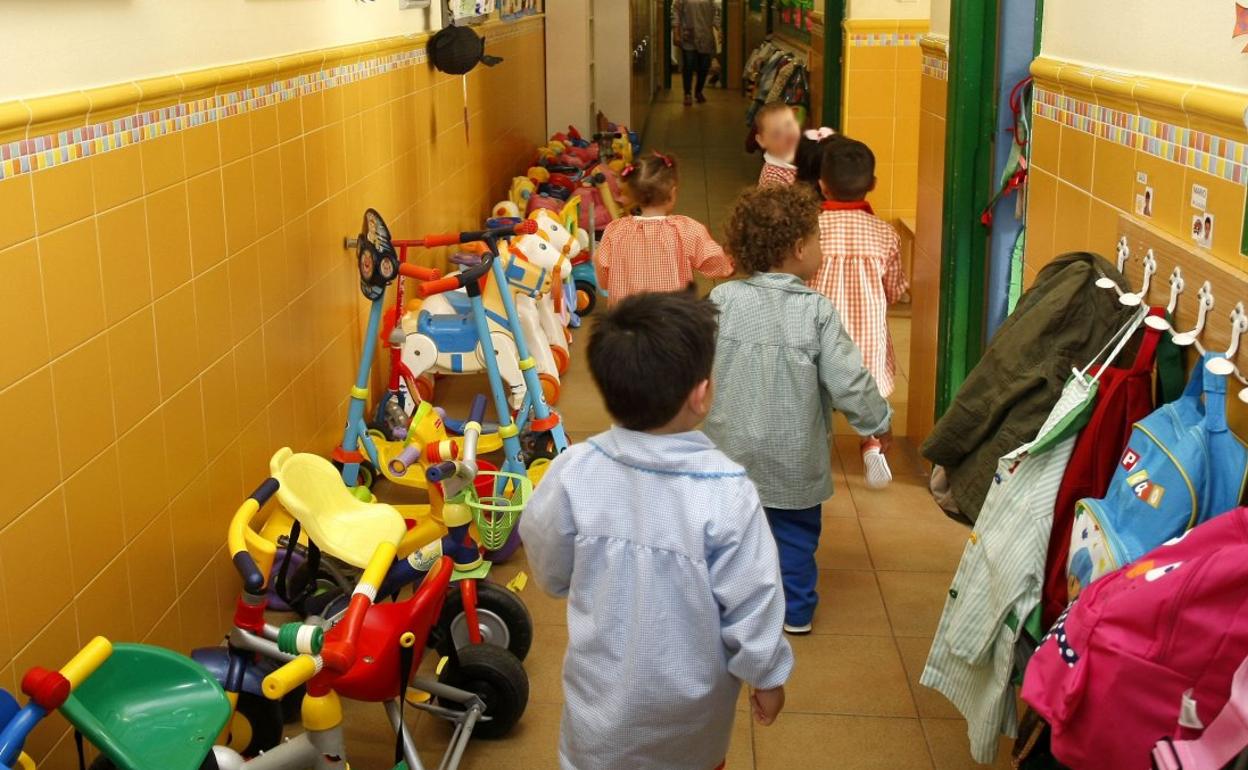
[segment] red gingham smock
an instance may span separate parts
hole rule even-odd
[[[654,216],[626,216],[608,224],[596,254],[598,285],[606,288],[610,307],[632,294],[681,290],[690,282],[694,270],[708,277],[721,278],[732,274],[733,266],[721,246],[715,242],[704,225],[684,215]]]
[[[888,397],[894,389],[895,357],[887,320],[888,306],[899,300],[909,287],[900,259],[900,238],[892,226],[874,215],[869,203],[825,201],[819,218],[820,236],[823,261],[818,272],[808,285],[831,300],[840,315],[843,326],[861,351],[864,364],[876,381],[882,396]]]
[[[765,154],[764,158],[765,162],[760,173],[758,187],[775,184],[783,186],[795,183],[797,170],[793,164],[782,162],[769,154]]]

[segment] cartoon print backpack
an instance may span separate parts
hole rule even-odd
[[[1226,377],[1211,373],[1205,364],[1221,355],[1207,353],[1194,371],[1181,397],[1137,423],[1104,498],[1079,500],[1075,514],[1067,572],[1069,594],[1072,599],[1099,577],[1131,562],[1158,545],[1239,504],[1248,472],[1248,447],[1228,429],[1225,411]]]
[[[1248,508],[1236,508],[1147,553],[1143,558],[1098,580],[1068,607],[1028,663],[1021,697],[1050,724],[1052,755],[1074,770],[1148,769],[1154,744],[1161,738],[1189,739],[1196,736],[1217,717],[1227,702],[1235,673],[1248,652]]]

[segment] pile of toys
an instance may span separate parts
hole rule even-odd
[[[368,320],[341,444],[327,457],[279,449],[270,460],[269,477],[240,505],[227,530],[227,545],[242,583],[226,645],[197,649],[188,657],[150,645],[113,643],[98,636],[58,671],[33,668],[21,680],[26,706],[0,689],[0,769],[35,770],[22,748],[32,729],[56,709],[99,751],[91,770],[190,770],[234,768],[346,770],[342,699],[381,703],[395,734],[394,770],[421,770],[424,766],[403,714],[408,706],[452,725],[439,768],[457,768],[471,738],[501,738],[520,720],[528,701],[528,680],[522,662],[532,645],[533,622],[520,596],[523,572],[506,587],[486,580],[492,564],[509,558],[520,544],[516,524],[546,465],[569,445],[561,416],[548,405],[557,402],[578,313],[591,312],[598,294],[591,257],[598,233],[623,210],[618,175],[637,151],[635,134],[606,124],[588,140],[573,128],[550,138],[525,176],[517,178],[483,230],[396,240],[378,211],[366,210],[359,235],[344,240],[357,262],[360,290],[369,303]],[[435,377],[484,372],[490,396],[478,395],[462,421],[435,406]],[[417,250],[453,246],[450,274],[419,266],[410,258]],[[386,351],[385,388],[370,406],[370,387],[379,347]],[[401,505],[377,499],[403,487],[423,491],[426,502]],[[440,658],[431,677],[416,674],[425,649]],[[284,740],[285,724],[301,718],[304,732]],[[489,401],[496,419],[485,420]]]

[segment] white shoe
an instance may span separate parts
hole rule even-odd
[[[812,624],[808,623],[801,625],[794,625],[785,623],[783,627],[784,632],[791,635],[806,635],[811,633],[812,629]]]
[[[874,439],[869,439],[862,444],[863,454],[864,474],[867,487],[874,490],[884,489],[892,480],[892,474],[886,458],[880,448],[880,443]]]

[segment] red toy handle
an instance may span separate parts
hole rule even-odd
[[[427,297],[449,291],[453,291],[461,287],[460,279],[456,276],[452,276],[422,283],[417,289],[422,297]]]
[[[435,269],[405,263],[400,265],[400,274],[406,277],[413,278],[423,281],[438,280],[441,276],[441,272]]]
[[[442,233],[436,234],[426,235],[423,240],[425,247],[429,248],[453,245],[461,243],[461,233]]]

